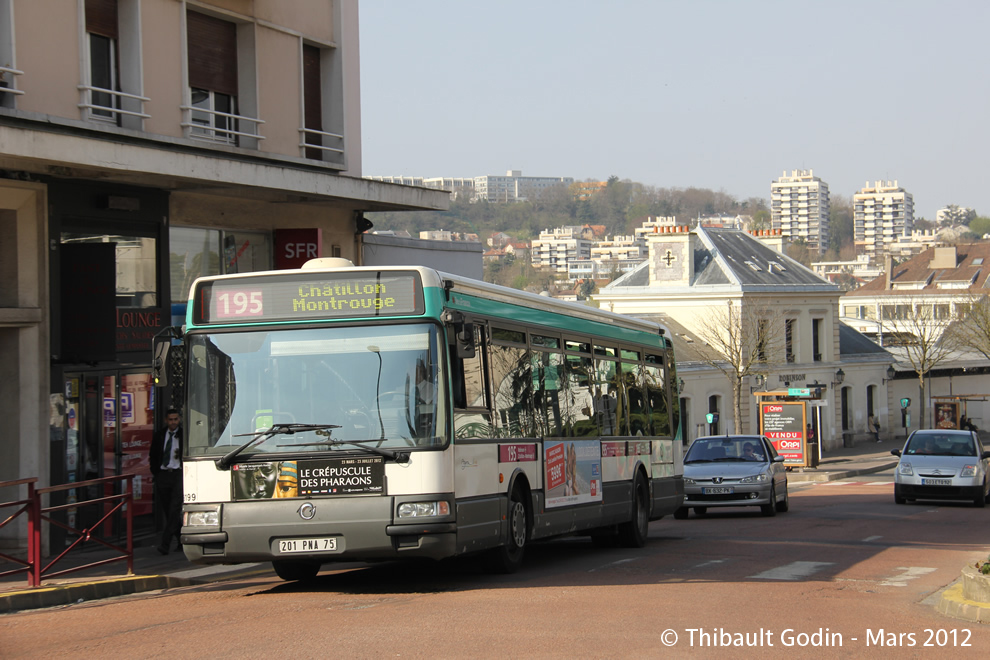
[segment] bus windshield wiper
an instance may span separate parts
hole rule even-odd
[[[320,441],[297,443],[282,445],[275,445],[280,447],[326,445],[331,446],[348,445],[354,445],[373,453],[389,458],[400,464],[408,463],[410,459],[410,453],[407,451],[397,451],[377,446],[364,446],[368,443],[376,442],[381,443],[382,439],[377,438],[368,440],[347,440],[331,439]]]
[[[320,435],[324,435],[328,437],[332,429],[341,427],[339,425],[325,424],[300,424],[291,423],[287,424],[273,424],[270,428],[253,433],[236,434],[232,437],[251,436],[251,440],[237,447],[220,458],[216,462],[217,467],[222,470],[228,469],[240,453],[259,442],[280,434],[291,435],[297,433],[313,431]]]

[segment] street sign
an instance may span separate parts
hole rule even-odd
[[[811,393],[810,388],[788,388],[788,396],[810,396]]]

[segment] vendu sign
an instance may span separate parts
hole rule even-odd
[[[807,466],[805,411],[805,403],[763,402],[760,404],[761,428],[763,433],[772,443],[779,454],[784,457],[785,465]]]
[[[298,269],[308,260],[323,256],[322,251],[322,230],[318,228],[309,228],[305,229],[275,229],[274,246],[275,269]]]

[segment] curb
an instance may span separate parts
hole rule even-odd
[[[868,467],[830,472],[794,472],[788,473],[788,481],[797,482],[827,482],[866,474],[870,474],[883,471],[895,467],[898,461],[893,461]]]
[[[8,593],[0,593],[0,615],[17,611],[61,606],[84,601],[95,600],[141,592],[188,586],[196,583],[196,581],[169,576],[154,575],[150,576],[130,576],[97,581],[58,585]]]
[[[951,586],[943,591],[936,608],[938,612],[947,616],[973,622],[990,624],[990,603],[983,603],[966,599],[962,596],[963,586],[961,582]]]

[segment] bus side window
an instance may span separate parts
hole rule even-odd
[[[454,408],[487,408],[488,400],[483,365],[484,343],[484,327],[480,325],[474,325],[474,356],[469,358],[457,358],[453,353],[451,359],[453,384]]]

